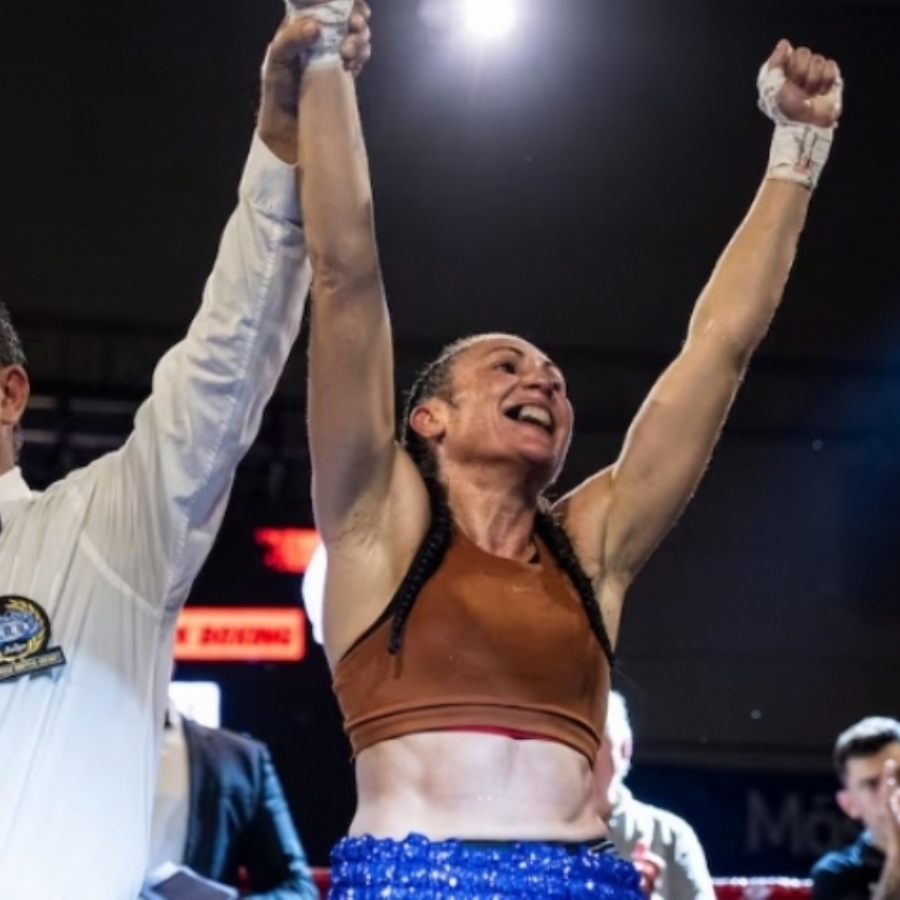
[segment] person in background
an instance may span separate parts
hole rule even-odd
[[[268,750],[265,744],[223,729],[207,728],[186,717],[170,702],[167,711],[153,811],[149,874],[166,864],[184,865],[201,876],[229,887],[247,887],[253,900],[317,900],[319,895]]]
[[[609,835],[618,852],[635,863],[640,873],[645,894],[655,900],[715,900],[715,893],[703,849],[694,831],[687,822],[670,812],[651,806],[636,799],[624,783],[630,771],[633,749],[633,734],[625,698],[614,690],[610,696],[604,736],[596,760],[594,770],[598,810],[602,819],[608,823]]]
[[[897,785],[897,772],[900,765],[900,721],[882,717],[868,717],[848,728],[837,739],[833,755],[834,763],[841,786],[836,797],[839,806],[847,816],[861,824],[864,830],[856,842],[841,850],[828,853],[816,863],[811,873],[813,900],[900,900],[900,792]]]

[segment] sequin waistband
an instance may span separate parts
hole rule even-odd
[[[607,839],[582,843],[448,840],[432,841],[421,835],[411,835],[403,841],[368,837],[346,838],[335,847],[332,856],[332,881],[331,900],[376,900],[387,897],[393,900],[508,900],[531,897],[547,900],[643,900],[636,868],[618,856]]]

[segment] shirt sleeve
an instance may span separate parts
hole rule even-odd
[[[665,875],[666,885],[664,893],[667,900],[715,900],[716,896],[704,851],[693,829],[685,822],[680,820],[675,831],[671,857],[667,864]]]
[[[257,436],[265,405],[271,397],[299,330],[311,277],[300,217],[296,169],[279,161],[256,135],[240,185],[238,206],[226,227],[200,308],[185,338],[164,356],[154,372],[151,397],[138,409],[132,434],[121,449],[95,462],[78,481],[78,498],[85,506],[84,535],[99,564],[140,598],[160,612],[179,608],[209,551],[222,520],[237,466]]]

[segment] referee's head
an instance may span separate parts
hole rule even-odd
[[[25,369],[26,359],[20,338],[14,326],[7,307],[0,301],[0,475],[13,467],[21,449],[22,437],[20,423],[28,401],[29,393],[29,380]]]

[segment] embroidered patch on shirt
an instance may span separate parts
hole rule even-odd
[[[7,595],[0,597],[0,682],[9,681],[65,665],[66,660],[60,647],[49,647],[51,636],[50,620],[43,608],[36,603],[21,596]]]

